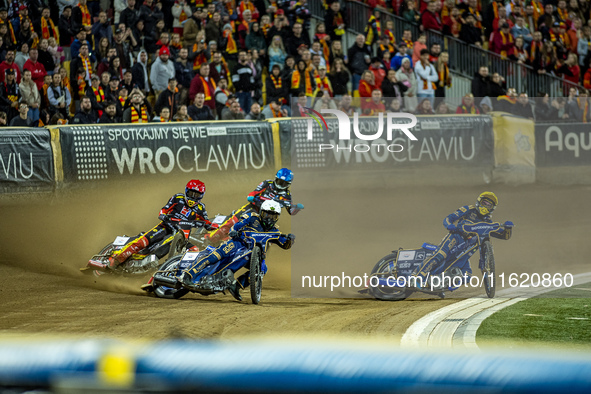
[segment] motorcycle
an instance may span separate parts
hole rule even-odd
[[[204,221],[185,221],[172,219],[165,223],[173,232],[160,241],[150,245],[129,257],[125,262],[113,269],[109,268],[109,259],[115,252],[120,250],[133,241],[144,235],[143,232],[133,236],[117,236],[114,241],[102,248],[99,253],[92,256],[85,267],[79,269],[82,273],[98,276],[108,274],[141,276],[160,267],[160,260],[167,256],[171,257],[182,254],[186,250],[190,249],[195,250],[206,247],[206,242],[202,237],[206,233]]]
[[[370,274],[367,288],[359,292],[363,294],[369,294],[380,300],[403,300],[407,298],[414,292],[419,292],[436,295],[441,298],[445,298],[445,291],[454,291],[466,284],[471,282],[472,272],[469,261],[470,257],[479,251],[480,258],[478,267],[482,273],[482,283],[489,298],[493,298],[495,294],[495,263],[492,243],[489,234],[498,230],[514,227],[512,222],[505,222],[505,224],[462,221],[457,226],[466,233],[477,234],[465,238],[451,249],[450,256],[456,256],[455,260],[452,265],[445,268],[446,264],[442,264],[429,273],[429,280],[425,283],[414,275],[428,258],[432,257],[438,246],[425,242],[421,248],[411,249],[399,249],[384,257],[375,265]]]
[[[280,231],[264,232],[242,231],[239,236],[242,245],[234,254],[232,258],[226,258],[214,264],[205,266],[192,277],[193,286],[189,288],[184,286],[179,279],[184,270],[188,269],[197,261],[207,256],[216,249],[209,245],[203,250],[198,252],[188,251],[181,255],[175,256],[167,260],[153,276],[147,285],[141,286],[143,290],[154,293],[159,298],[178,299],[191,292],[207,296],[213,294],[224,293],[235,280],[234,273],[243,267],[249,268],[250,295],[253,304],[259,304],[262,292],[262,281],[267,269],[265,260],[270,241],[279,239],[281,235]],[[220,266],[226,267],[223,271],[216,273]]]

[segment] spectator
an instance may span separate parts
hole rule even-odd
[[[184,24],[183,29],[183,36],[184,46],[188,48],[193,47],[196,42],[197,34],[199,31],[203,30],[202,21],[203,17],[201,8],[194,8],[192,15]]]
[[[580,80],[580,68],[578,62],[577,55],[573,53],[569,53],[566,61],[558,60],[556,67],[557,67],[556,73],[562,76],[565,80],[570,82],[575,85],[578,85]]]
[[[37,86],[31,79],[31,70],[23,70],[23,77],[19,87],[21,95],[21,101],[27,103],[29,110],[28,117],[33,121],[38,121],[39,117],[39,110],[41,103],[41,98],[39,92],[40,89]]]
[[[50,113],[52,114],[58,112],[62,114],[66,119],[69,114],[69,108],[72,101],[70,93],[66,88],[62,86],[61,81],[61,73],[55,73],[52,77],[52,85],[48,88],[47,92],[49,104]]]
[[[367,104],[363,110],[363,114],[367,116],[375,116],[379,113],[382,112],[382,113],[386,111],[386,108],[382,101],[382,93],[380,89],[374,89],[371,94],[371,101]],[[363,109],[363,104],[362,107]]]
[[[179,95],[177,87],[177,81],[174,77],[169,79],[167,89],[165,90],[159,95],[155,105],[155,113],[161,113],[163,108],[168,108],[171,116],[175,116],[176,112],[179,102]]]
[[[462,20],[459,8],[454,6],[451,8],[451,12],[448,16],[443,16],[442,20],[443,28],[443,34],[448,35],[458,38],[460,32]]]
[[[591,51],[589,50],[591,47],[591,26],[588,25],[583,26],[581,35],[578,40],[577,45],[577,51],[579,58],[579,65],[583,67],[586,66],[585,59],[589,56],[591,59]]]
[[[558,101],[554,100],[550,101],[549,95],[547,93],[541,92],[536,99],[535,112],[535,118],[536,122],[545,121],[555,121],[559,119],[558,114],[559,108]]]
[[[164,16],[162,12],[162,3],[158,1],[155,5],[153,0],[144,0],[144,4],[140,8],[140,18],[144,20],[146,31],[155,31],[155,29],[157,22],[164,19]]]
[[[109,82],[108,87],[105,92],[105,95],[106,101],[118,102],[119,94],[119,89],[120,81],[119,77],[115,76],[111,76]],[[118,117],[122,115],[122,113],[118,113]]]
[[[28,117],[28,110],[29,110],[28,106],[25,102],[17,103],[18,110],[18,114],[11,119],[10,124],[11,127],[29,127],[33,125],[33,120]]]
[[[530,31],[525,24],[524,16],[520,15],[516,15],[516,23],[511,30],[512,35],[515,40],[520,36],[522,37],[525,43],[529,44],[534,39]]]
[[[364,33],[365,37],[365,45],[371,46],[378,41],[381,35],[381,23],[380,16],[382,11],[381,7],[374,8],[373,13],[370,17],[366,25]]]
[[[426,97],[432,102],[434,101],[436,84],[439,79],[437,72],[434,67],[429,61],[429,51],[425,49],[421,51],[420,61],[415,66],[415,73],[417,77],[418,87],[417,95],[419,98]]]
[[[195,121],[214,120],[215,118],[210,108],[204,105],[205,100],[205,96],[203,92],[198,92],[195,96],[193,105],[189,106],[188,111],[188,115],[191,119]]]
[[[420,115],[433,115],[434,113],[432,107],[431,102],[429,98],[422,98],[422,99],[416,109],[415,114]]]
[[[315,100],[313,108],[320,113],[321,109],[332,109],[336,110],[337,109],[336,104],[331,98],[331,96],[330,96],[323,91],[318,91]]]
[[[56,67],[53,57],[49,51],[49,43],[47,39],[41,39],[39,43],[38,52],[38,60],[44,67],[48,75],[52,75],[55,71]]]
[[[436,114],[441,115],[445,115],[452,114],[452,112],[449,107],[447,103],[443,100],[441,100],[437,106],[435,112]]]
[[[244,113],[241,110],[241,106],[239,102],[235,101],[231,104],[230,111],[226,113],[222,116],[222,120],[241,120],[245,119]]]
[[[491,101],[490,97],[486,96],[480,100],[480,110],[481,114],[488,114],[493,111],[492,101]]]
[[[502,59],[507,59],[510,51],[513,48],[514,42],[513,36],[510,33],[510,29],[509,24],[505,22],[501,26],[498,30],[493,33],[491,40],[491,46],[490,50],[496,53],[501,55]]]
[[[236,95],[240,103],[241,108],[246,109],[250,108],[252,97],[252,93],[255,88],[255,84],[253,70],[248,64],[247,53],[243,49],[239,53],[238,63],[234,68],[232,75],[232,81],[236,91]]]
[[[215,92],[214,93],[214,97],[216,105],[216,113],[219,120],[222,116],[222,111],[227,108],[227,104],[230,97],[236,98],[228,89],[228,80],[224,78],[221,78]]]
[[[247,35],[245,41],[245,45],[246,49],[253,51],[257,51],[260,56],[264,56],[266,51],[267,46],[265,38],[261,30],[260,31],[260,26],[258,22],[253,22],[250,27],[250,31]]]
[[[212,60],[210,64],[210,74],[213,79],[216,83],[219,83],[220,79],[223,78],[227,81],[231,79],[230,71],[226,62],[223,57],[221,52],[217,51],[212,53]]]
[[[88,8],[87,4],[87,0],[80,0],[77,6],[73,7],[72,14],[72,19],[74,31],[79,31],[83,28],[89,35],[91,32],[92,24],[91,14]]]
[[[8,126],[7,115],[5,112],[1,111],[0,112],[0,127],[4,127]]]
[[[518,97],[514,109],[515,110],[514,114],[518,116],[534,120],[534,117],[531,105],[530,105],[527,93],[521,92]]]
[[[78,99],[79,86],[81,82],[78,79],[78,70],[82,69],[84,73],[83,81],[90,85],[90,79],[93,72],[93,66],[92,61],[89,56],[89,49],[88,45],[85,41],[80,47],[80,51],[77,57],[72,60],[70,64],[70,67],[72,87],[75,93],[73,98]]]
[[[403,41],[399,43],[398,47],[398,51],[392,59],[391,61],[390,68],[396,71],[401,67],[402,61],[404,58],[408,58],[411,62],[411,68],[413,63],[412,59],[409,55],[408,56],[406,43]]]
[[[292,74],[291,81],[290,95],[293,97],[299,97],[299,93],[303,93],[308,97],[313,97],[316,89],[316,83],[311,70],[306,66],[305,60],[301,60],[297,63],[297,67]]]
[[[448,64],[449,58],[449,54],[446,52],[442,52],[435,63],[435,67],[437,71],[438,75],[438,81],[436,85],[435,97],[440,98],[445,98],[445,88],[451,88],[452,84],[452,78],[450,73]]]
[[[288,44],[288,51],[291,55],[296,56],[298,55],[298,49],[303,43],[308,48],[312,47],[310,41],[308,34],[303,34],[302,24],[296,22],[293,26],[291,36],[287,42]]]
[[[14,74],[16,78],[17,83],[20,83],[21,76],[21,72],[18,66],[14,61],[15,53],[13,49],[8,49],[6,52],[5,59],[0,65],[0,82],[4,82],[7,69],[8,70],[14,70]],[[8,114],[8,115],[10,119],[10,114]]]
[[[533,33],[533,39],[528,48],[528,65],[530,65],[534,68],[534,72],[538,72],[542,67],[543,61],[542,63],[542,58],[544,50],[544,45],[542,41],[542,36],[541,32],[537,31]]]
[[[409,88],[403,83],[397,80],[396,75],[396,71],[390,69],[387,74],[387,78],[384,79],[380,86],[384,97],[386,102],[386,106],[389,107],[392,100],[396,100],[402,102],[403,95]]]
[[[472,13],[469,13],[464,16],[465,21],[462,25],[459,38],[468,44],[477,46],[482,48],[483,38],[483,34],[482,29],[476,26],[476,19]]]
[[[109,42],[113,42],[113,31],[111,26],[107,18],[107,14],[104,10],[99,13],[99,20],[92,27],[91,31],[94,37],[94,42],[99,43],[102,38],[107,38]]]
[[[179,57],[175,63],[175,73],[178,84],[177,88],[178,88],[180,94],[179,97],[179,103],[186,103],[188,99],[190,85],[194,77],[193,67],[188,58],[188,52],[187,48],[181,48],[179,51]]]
[[[476,114],[480,114],[480,113],[479,109],[475,106],[474,102],[474,98],[473,94],[469,93],[462,98],[462,102],[460,106],[458,106],[455,113],[458,114],[470,114],[474,115]]]
[[[278,65],[282,70],[284,62],[287,56],[287,53],[284,47],[282,39],[280,35],[275,35],[271,41],[271,44],[268,49],[269,63],[269,68],[272,69],[274,65]]]
[[[359,108],[353,105],[352,104],[352,97],[348,94],[344,94],[339,104],[338,109],[346,114],[350,117],[354,116],[355,112],[359,114],[360,111]]]
[[[400,69],[396,72],[396,79],[404,84],[408,89],[404,94],[404,107],[406,111],[410,112],[414,112],[416,108],[418,103],[417,96],[418,86],[418,82],[415,73],[411,67],[411,63],[410,59],[406,58],[402,60],[402,65]]]
[[[64,9],[60,15],[58,23],[59,35],[59,44],[65,48],[66,61],[71,59],[70,48],[72,42],[76,34],[73,24],[72,17],[72,7],[68,5]]]
[[[334,95],[333,89],[330,80],[326,74],[326,66],[320,65],[318,71],[318,75],[316,79],[317,83],[317,90],[323,91],[325,95],[329,97],[333,97]]]
[[[108,72],[112,75],[110,76],[115,76],[120,79],[119,80],[123,79],[123,69],[121,65],[121,60],[119,56],[115,56],[111,58],[110,59]]]
[[[328,34],[330,35],[331,41],[341,41],[343,36],[345,35],[345,23],[342,14],[340,10],[340,5],[339,1],[335,1],[330,4],[329,8],[326,12],[324,20]]]
[[[489,87],[487,95],[491,97],[491,98],[505,95],[506,91],[506,82],[504,78],[498,73],[493,73]]]
[[[23,68],[25,63],[29,58],[29,46],[26,42],[21,45],[21,50],[16,53],[14,62],[18,65],[19,69],[23,70]]]
[[[173,19],[173,31],[178,34],[182,36],[184,31],[183,26],[189,17],[190,18],[192,13],[190,5],[184,0],[176,0],[172,7],[171,12]]]
[[[419,37],[415,43],[411,43],[412,47],[408,44],[407,40],[402,41],[406,44],[407,48],[404,53],[408,54],[412,53],[411,66],[419,62],[420,58],[420,53],[423,49],[427,49],[426,41],[427,39],[425,33],[421,33]]]
[[[520,64],[526,64],[528,61],[528,54],[524,47],[524,40],[522,36],[518,36],[515,40],[514,46],[509,54],[509,59],[513,60]]]
[[[336,60],[339,59],[344,63],[342,64],[346,63],[345,59],[346,57],[342,49],[342,43],[339,41],[335,41],[331,43],[330,51],[328,61],[330,67],[333,67]]]
[[[160,93],[166,89],[168,85],[168,80],[175,77],[175,67],[173,61],[169,60],[170,52],[166,47],[162,47],[159,52],[159,56],[152,65],[150,75],[150,80],[152,84],[152,88],[154,89],[155,97],[158,97]]]
[[[331,70],[329,74],[329,78],[333,91],[334,97],[338,97],[337,98],[349,93],[348,86],[350,79],[350,74],[346,71],[343,60],[339,58],[336,58]]]
[[[275,101],[278,103],[288,103],[287,97],[288,98],[287,88],[288,86],[283,79],[280,74],[280,68],[278,64],[276,64],[271,68],[271,72],[267,78],[266,84],[267,96],[267,102]]]
[[[497,97],[497,101],[495,107],[495,111],[505,112],[513,114],[515,113],[516,96],[516,92],[514,88],[509,88],[506,95],[502,95]]]
[[[20,91],[18,85],[15,80],[15,69],[6,69],[5,80],[0,86],[0,109],[7,113],[8,119],[11,119],[18,115],[19,107],[19,102],[21,98]]]
[[[383,60],[384,58],[384,54],[388,53],[389,56],[391,61],[392,56],[396,53],[396,49],[394,47],[390,42],[389,38],[387,35],[383,35],[380,40],[380,45],[378,46],[377,53],[377,57]],[[390,60],[389,62],[388,60],[387,66],[388,70],[390,67]]]
[[[420,14],[416,9],[416,5],[415,1],[411,0],[410,0],[406,2],[406,9],[403,13],[402,15],[404,19],[411,23],[415,24],[420,22],[421,15]]]
[[[437,12],[437,1],[433,0],[428,3],[427,9],[422,13],[421,18],[421,24],[423,31],[433,30],[438,31],[442,31],[443,26],[440,15]]]
[[[118,23],[123,24],[129,27],[135,26],[137,22],[140,18],[140,11],[138,6],[136,9],[136,0],[127,0],[127,7],[121,11],[120,17]]]
[[[37,48],[32,48],[29,53],[29,59],[25,62],[23,70],[24,69],[31,71],[32,79],[36,84],[38,89],[42,88],[44,82],[44,78],[47,73],[44,66],[38,60],[38,52]]]
[[[567,104],[567,108],[566,111],[568,115],[568,118],[579,122],[587,123],[591,120],[591,115],[588,94],[586,90],[582,89],[579,93],[579,96],[574,100]]]
[[[72,120],[72,124],[96,124],[98,120],[98,117],[96,113],[92,108],[91,97],[85,96],[80,98],[80,110],[76,114]]]
[[[250,120],[261,121],[265,120],[265,116],[266,115],[262,114],[260,104],[256,102],[255,102],[251,105],[251,109],[250,111],[245,117],[246,120]]]
[[[105,103],[105,110],[103,114],[100,118],[98,122],[100,124],[111,124],[120,123],[121,119],[117,117],[117,106],[115,102],[109,101]]]
[[[216,84],[210,76],[210,67],[208,63],[204,63],[199,70],[199,74],[194,77],[191,83],[189,91],[189,99],[194,100],[195,95],[198,93],[204,93],[205,97],[205,105],[210,108],[210,109],[214,115],[216,110],[215,99],[215,94]]]
[[[115,32],[113,47],[117,49],[117,55],[120,59],[121,67],[126,70],[126,69],[130,68],[131,62],[130,55],[131,57],[131,46],[128,41],[131,35],[131,29],[118,28]]]
[[[149,123],[150,115],[152,111],[149,105],[145,100],[145,98],[140,90],[135,89],[130,93],[130,98],[131,98],[129,107],[123,112],[123,123]]]
[[[170,122],[170,108],[166,107],[161,108],[160,113],[153,118],[151,122],[160,122],[158,123]]]
[[[487,66],[480,66],[479,71],[475,75],[472,80],[471,85],[471,91],[474,97],[478,98],[479,100],[484,97],[489,95],[491,81],[489,75],[489,70]]]
[[[386,71],[380,59],[376,57],[374,57],[370,66],[369,69],[374,75],[374,84],[378,90],[381,86],[384,79],[386,75]]]
[[[282,107],[278,102],[274,100],[270,100],[268,105],[263,108],[262,113],[265,117],[265,119],[269,119],[282,117],[286,117],[288,116],[288,112],[287,108],[282,108]]]
[[[99,119],[102,115],[104,107],[103,106],[105,99],[105,89],[101,84],[100,79],[97,75],[93,75],[91,79],[91,85],[87,87],[86,96],[90,98],[92,110],[96,112]]]
[[[214,12],[212,18],[206,23],[205,29],[206,37],[207,41],[215,41],[219,46],[221,42],[223,35],[223,23],[219,12]]]
[[[183,105],[180,105],[175,116],[173,117],[173,121],[179,121],[184,122],[193,120],[189,117],[188,112],[188,110],[186,105],[182,104]]]
[[[363,74],[359,86],[359,95],[362,99],[361,100],[361,109],[365,114],[365,110],[372,100],[371,101],[372,96],[372,92],[378,88],[375,83],[375,76],[371,71],[367,70]]]
[[[353,82],[352,90],[354,91],[358,89],[360,79],[364,71],[367,70],[371,59],[370,53],[370,49],[364,44],[365,38],[362,34],[356,36],[355,44],[348,50],[348,65],[352,75]]]

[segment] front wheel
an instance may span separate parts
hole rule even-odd
[[[495,264],[492,243],[488,240],[483,242],[482,248],[482,252],[484,259],[484,264],[483,277],[484,285],[486,293],[489,298],[493,298],[495,295]]]
[[[154,287],[154,292],[157,297],[161,298],[174,299],[178,299],[182,297],[187,294],[190,290],[183,288],[177,289],[169,287],[159,285]],[[175,276],[178,271],[178,267],[180,262],[182,258],[182,255],[178,255],[166,261],[159,269],[159,271],[168,271],[161,273],[157,273],[154,275],[163,275],[171,277]]]
[[[109,264],[108,258],[112,256],[114,249],[115,251],[115,247],[111,242],[104,247],[100,251],[98,254],[94,255],[92,259],[98,262],[107,265]],[[87,263],[87,266],[79,269],[83,274],[92,274],[96,271],[103,272],[113,272],[109,270],[104,270],[103,268],[95,267]]]
[[[262,256],[261,250],[259,246],[255,246],[251,254],[250,265],[250,287],[251,297],[253,304],[258,304],[260,301],[262,289],[262,281],[263,277],[262,266]]]
[[[375,276],[379,279],[386,280],[391,277],[393,280],[397,280],[396,266],[397,252],[395,252],[382,258],[373,268],[370,277],[369,289],[371,294],[376,298],[381,300],[400,301],[405,299],[413,292],[407,288],[402,288],[380,284],[377,286],[371,286],[371,278]]]

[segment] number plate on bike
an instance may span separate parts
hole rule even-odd
[[[185,254],[182,259],[184,261],[192,261],[196,259],[199,254],[198,252],[189,252]]]
[[[117,246],[121,246],[126,244],[130,237],[117,236],[114,242],[113,241],[113,245]]]

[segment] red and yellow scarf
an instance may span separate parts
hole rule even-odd
[[[49,27],[51,27],[53,36],[56,40],[58,43],[59,41],[59,32],[57,28],[55,26],[50,17],[49,22],[49,26],[47,21],[43,16],[41,19],[41,24],[42,36],[44,39],[48,39],[52,36],[49,30]]]
[[[277,78],[272,74],[271,73],[270,77],[275,89],[281,89],[282,87],[282,79],[281,77],[277,77]]]
[[[512,43],[514,42],[512,34],[509,33],[507,36],[501,31],[500,30],[501,39],[502,37],[502,42],[503,46],[507,45],[507,43]],[[502,58],[507,58],[507,51],[505,50],[501,50],[501,54],[500,52]]]
[[[98,90],[93,87],[92,88],[94,94],[96,99],[97,103],[99,103],[103,102],[105,98],[103,89],[99,86]]]
[[[239,8],[239,12],[241,16],[242,16],[245,10],[250,10],[253,15],[255,11],[256,10],[253,4],[248,0],[244,0],[240,3]]]
[[[412,40],[408,40],[404,39],[403,41],[406,43],[407,47],[407,48],[412,49],[413,49],[414,45],[414,42]]]
[[[448,65],[445,63],[443,63],[443,69],[438,72],[439,78],[439,82],[438,82],[440,87],[451,87],[451,79]]]
[[[583,114],[583,118],[582,119],[583,123],[587,123],[588,121],[589,104],[589,100],[590,99],[586,98],[584,104]],[[580,98],[577,98],[577,102],[578,106],[580,109],[582,108],[580,100]]]
[[[0,20],[0,22],[5,23],[8,27],[12,43],[14,44],[18,43],[17,42],[12,24],[9,20],[5,20],[5,21]]]
[[[328,91],[328,92],[331,97],[333,96],[333,92],[331,83],[328,77],[326,75],[322,80],[319,76],[319,78],[317,78],[318,84],[318,89]]]
[[[196,56],[194,60],[193,67],[194,71],[199,70],[200,68],[203,63],[207,63],[207,58],[205,54],[205,52],[201,52],[200,54]],[[197,48],[197,44],[194,44],[193,51],[196,51]]]
[[[462,107],[462,113],[465,114],[477,114],[477,111],[475,106],[473,105],[470,106],[470,108],[466,107],[466,105],[462,104],[461,109]]]
[[[87,5],[81,5],[79,2],[78,7],[80,8],[82,15],[82,25],[85,26],[91,26],[91,15],[88,9]]]
[[[305,74],[305,92],[306,96],[312,97],[313,95],[310,73],[304,70]],[[295,70],[292,74],[291,84],[291,88],[294,89],[299,89],[301,80],[300,70]]]
[[[335,35],[340,36],[344,35],[345,34],[345,30],[337,27],[344,24],[344,21],[342,16],[340,12],[338,12],[335,16],[333,20],[333,25],[335,28],[334,33],[335,31]]]
[[[538,49],[539,51],[542,47],[542,43],[540,42],[532,41],[530,48],[530,50],[529,57],[531,61],[535,60]]]
[[[211,100],[212,98],[212,92],[210,89],[209,85],[205,79],[201,76],[200,77],[201,81],[204,89],[205,101]],[[209,78],[212,84],[212,85],[215,92],[216,86],[215,81],[210,77],[211,78]]]
[[[226,53],[230,54],[234,54],[237,53],[237,46],[235,40],[234,40],[232,32],[228,30],[224,30],[223,34],[227,41],[226,49]]]
[[[139,115],[135,107],[132,104],[131,109],[131,122],[134,123],[138,123],[139,121]],[[141,106],[141,117],[142,123],[148,123],[148,117],[146,112],[146,108],[145,106]]]
[[[181,7],[181,14],[179,16],[179,23],[181,23],[188,19],[187,14],[186,14],[184,9],[184,5],[180,5]]]

